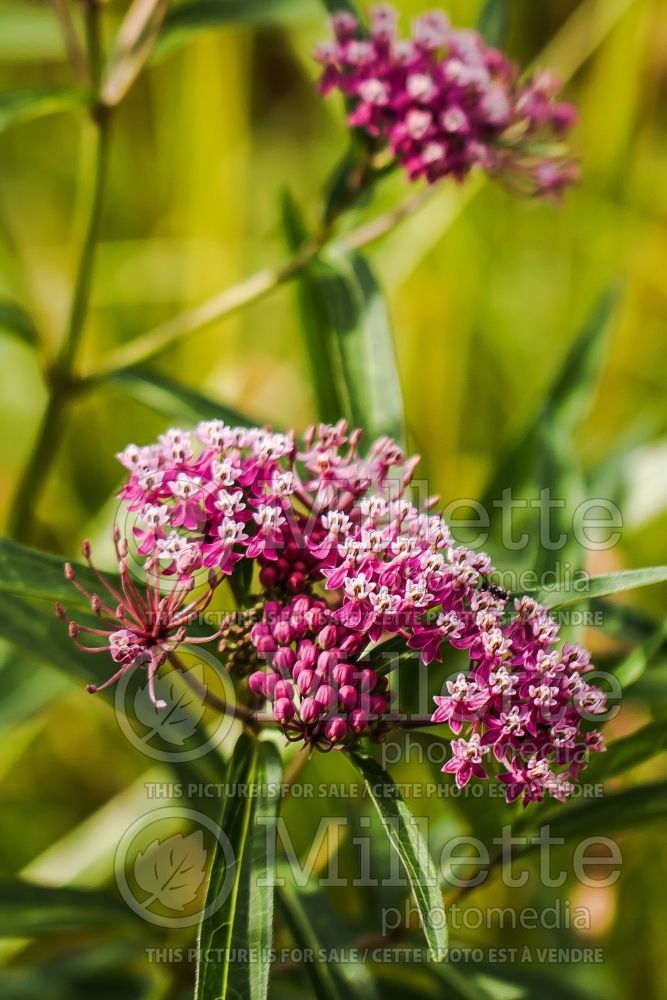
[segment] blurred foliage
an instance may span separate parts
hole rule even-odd
[[[574,145],[583,162],[583,181],[560,209],[515,199],[486,182],[441,186],[430,202],[371,248],[367,255],[391,312],[410,447],[422,454],[428,490],[448,502],[483,496],[519,443],[532,435],[532,448],[519,451],[514,481],[532,497],[551,482],[573,503],[580,489],[622,504],[623,540],[610,552],[585,552],[587,569],[599,573],[667,562],[667,283],[667,6],[660,0],[510,0],[506,47],[524,66],[536,59],[571,77],[566,93],[582,110]],[[174,4],[156,52],[116,116],[100,247],[80,367],[88,372],[115,347],[285,255],[281,199],[286,186],[311,225],[318,218],[325,180],[347,146],[342,107],[318,97],[310,51],[327,30],[318,0],[183,1]],[[34,339],[53,353],[65,325],[92,170],[91,132],[81,113],[57,20],[49,3],[1,0],[0,5],[0,94],[39,93],[45,114],[27,114],[25,103],[0,97],[0,327],[0,425],[2,429],[0,510],[5,517],[47,401]],[[60,672],[67,642],[37,630],[31,648],[0,650],[2,758],[0,765],[0,877],[100,890],[113,885],[113,852],[121,832],[148,807],[144,782],[170,776],[124,742],[108,702],[88,698]],[[120,473],[113,454],[129,441],[148,442],[167,424],[224,408],[281,426],[304,427],[317,413],[293,287],[282,287],[271,297],[186,339],[151,362],[151,379],[134,392],[119,382],[73,401],[31,539],[41,547],[69,557],[87,535],[105,547]],[[592,909],[591,931],[458,931],[451,942],[473,946],[605,946],[605,963],[538,967],[378,967],[373,977],[382,996],[493,997],[578,996],[659,1000],[667,995],[663,942],[667,929],[667,856],[659,806],[665,799],[665,756],[654,728],[615,754],[630,771],[608,773],[615,821],[638,808],[631,787],[644,784],[652,796],[630,830],[618,834],[624,857],[623,879],[609,889],[586,889],[572,879],[556,893],[534,879],[511,894],[511,905],[545,907],[559,897]],[[3,934],[16,933],[0,946],[6,967],[0,997],[190,997],[192,968],[146,963],[151,934],[118,933],[111,904],[108,919],[29,939],[40,924],[11,923],[12,897],[0,892]],[[664,616],[664,587],[632,593],[607,610],[608,631],[589,630],[585,639],[631,683],[609,735],[621,738],[667,719],[667,664],[650,632]],[[578,333],[601,294],[619,281],[622,291],[581,410],[568,430],[566,477],[544,462],[545,403]],[[366,890],[328,889],[320,902],[287,893],[280,940],[294,940],[310,907],[332,915],[317,932],[355,940],[376,932],[380,905],[400,905],[406,894],[379,887]],[[435,853],[453,836],[470,830],[489,844],[506,818],[525,822],[517,810],[473,798],[413,802],[416,813],[429,816]],[[353,827],[377,829],[369,801],[288,800],[283,813],[297,852],[306,852],[321,815],[348,811]],[[391,177],[356,211],[353,222],[369,219],[407,194],[401,178]],[[321,995],[302,970],[280,969],[272,978],[271,997]],[[308,781],[340,781],[342,758],[314,756],[304,773]],[[5,589],[0,616],[19,630],[33,605]],[[409,760],[392,769],[397,781],[441,780],[438,769]],[[457,24],[472,24],[483,3],[451,0],[446,7]],[[471,897],[479,905],[507,906],[510,891],[494,884]],[[105,33],[110,39],[128,4],[112,0],[104,6]],[[350,985],[344,972],[325,989],[370,995],[366,980]],[[355,871],[350,838],[341,848],[341,871]],[[388,863],[384,838],[372,838],[380,866]],[[422,9],[417,0],[398,0],[405,18]],[[630,669],[623,657],[642,642]]]

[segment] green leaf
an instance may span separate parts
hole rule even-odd
[[[80,92],[68,88],[50,87],[29,89],[0,94],[0,132],[16,123],[64,110],[84,103],[84,98]]]
[[[361,16],[355,4],[350,0],[322,0],[322,3],[325,8],[331,15],[345,11],[354,15],[360,23],[363,23]]]
[[[644,762],[667,748],[667,727],[663,721],[650,724],[623,738],[611,742],[604,753],[595,755],[582,776],[584,782],[593,784],[608,780]]]
[[[492,480],[487,487],[483,503],[487,509],[491,509],[491,502],[499,498],[504,488],[520,486],[531,473],[528,457],[539,458],[544,423],[557,427],[561,440],[571,437],[587,413],[597,382],[606,349],[606,333],[618,301],[618,292],[614,287],[600,297],[566,357],[558,374],[547,392],[542,406],[528,427],[507,452],[494,473]]]
[[[370,437],[387,435],[402,443],[404,439],[403,406],[389,315],[383,296],[368,264],[361,255],[331,248],[326,254],[322,254],[305,269],[297,284],[301,320],[321,419],[332,423],[345,416],[353,426],[363,427]],[[307,239],[307,231],[292,199],[287,194],[283,199],[283,218],[288,246],[295,253]]]
[[[624,689],[628,688],[642,677],[650,663],[661,650],[667,638],[667,617],[658,628],[642,643],[634,649],[618,664],[613,668],[613,672]]]
[[[667,566],[656,566],[591,577],[587,580],[575,580],[572,584],[540,592],[536,599],[550,609],[559,608],[592,598],[598,598],[629,590],[660,583],[667,582]]]
[[[65,561],[60,557],[31,548],[5,538],[0,538],[0,591],[26,598],[34,598],[54,604],[59,601],[68,607],[89,609],[89,603],[64,576]],[[84,588],[92,592],[98,592],[102,589],[100,581],[87,566],[73,564],[77,578]],[[115,574],[105,574],[115,587],[119,582]],[[50,607],[47,612],[52,615],[54,610]]]
[[[312,888],[299,889],[292,882],[288,868],[279,872],[285,883],[276,889],[277,902],[297,946],[305,951],[312,951],[316,959],[304,965],[311,982],[315,996],[324,1000],[371,1000],[378,997],[377,987],[366,964],[349,961],[338,963],[326,960],[320,961],[317,956],[332,950],[342,951],[355,946],[347,927],[340,921],[325,895],[320,889]]]
[[[156,50],[162,54],[188,39],[193,32],[236,24],[290,23],[308,15],[315,9],[312,0],[184,0],[170,9],[164,22],[160,41]]]
[[[444,906],[437,872],[427,845],[420,832],[414,818],[389,774],[375,761],[362,750],[348,751],[348,756],[363,778],[368,792],[382,820],[385,831],[392,845],[398,853],[407,875],[420,916],[423,930],[432,958],[437,961],[442,961],[446,955],[447,941]]]
[[[221,419],[232,426],[255,426],[257,422],[235,410],[166,376],[153,372],[136,369],[129,369],[104,379],[103,384],[110,387],[116,387],[142,404],[174,421],[193,422],[200,420]]]
[[[37,346],[38,340],[38,333],[34,323],[28,313],[18,304],[10,300],[0,299],[0,328],[31,347]]]
[[[561,809],[549,822],[550,836],[558,838],[584,837],[600,835],[608,836],[612,832],[626,830],[637,826],[644,827],[647,823],[667,818],[667,781],[661,781],[631,788],[617,793],[607,794],[602,798],[586,800],[574,806]],[[534,843],[538,838],[531,838],[531,843],[518,853],[530,853],[540,843]]]
[[[42,886],[25,882],[0,883],[0,937],[19,937],[93,928],[117,928],[123,925],[133,926],[136,934],[139,927],[143,927],[146,936],[150,936],[150,928],[144,921],[139,921],[125,903],[110,893],[79,888]]]
[[[485,0],[476,28],[488,44],[498,48],[502,47],[506,39],[509,27],[510,12],[509,7],[509,0]]]
[[[9,646],[0,658],[0,740],[7,733],[31,719],[68,689],[69,685],[64,676],[48,667],[32,663]]]
[[[331,282],[326,280],[322,293],[328,298],[329,310],[344,382],[346,413],[352,425],[363,427],[371,437],[386,435],[403,444],[405,440],[402,393],[398,375],[390,317],[384,297],[368,263],[360,254],[343,253],[332,248],[327,257],[327,263],[331,269]]]
[[[200,954],[204,956],[197,969],[195,1000],[227,1000],[242,997],[246,1000],[263,1000],[267,997],[269,969],[268,953],[272,938],[273,898],[275,879],[275,849],[268,848],[278,815],[282,765],[278,752],[272,744],[258,741],[244,734],[239,739],[231,759],[227,781],[228,794],[223,805],[221,828],[227,839],[234,860],[228,863],[224,852],[219,850],[213,861],[207,899],[214,900],[226,884],[227,890],[221,908],[204,920],[200,928],[198,942]],[[234,959],[233,951],[243,949],[260,957],[245,962]]]

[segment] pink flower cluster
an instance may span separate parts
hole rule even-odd
[[[445,767],[462,786],[473,777],[487,777],[494,759],[509,799],[539,800],[547,794],[564,799],[590,751],[603,749],[601,737],[586,724],[605,710],[604,694],[584,679],[591,662],[585,650],[570,645],[557,652],[559,627],[530,597],[514,601],[492,585],[490,557],[455,544],[443,518],[433,511],[434,499],[416,507],[406,496],[417,462],[386,437],[375,441],[366,457],[359,453],[360,430],[349,431],[345,422],[310,428],[300,445],[293,433],[279,435],[268,429],[231,428],[216,420],[200,424],[195,435],[172,428],[152,447],[129,446],[118,458],[130,473],[120,495],[134,522],[128,532],[148,577],[143,597],[129,575],[127,539],[118,541],[121,592],[107,585],[112,601],[84,591],[104,628],[88,629],[69,623],[75,641],[81,631],[105,638],[94,651],[108,651],[121,667],[109,684],[133,665],[148,667],[150,678],[180,642],[207,640],[187,636],[188,627],[207,607],[218,584],[244,559],[257,568],[251,604],[261,607],[261,618],[245,631],[257,667],[248,680],[252,697],[270,702],[274,718],[288,737],[329,750],[402,723],[393,710],[386,678],[378,675],[370,648],[391,638],[418,652],[425,665],[442,658],[446,646],[467,651],[471,670],[447,681],[432,721],[447,723],[453,733],[452,758]]]
[[[275,601],[267,602],[262,621],[253,626],[251,636],[258,653],[269,665],[269,671],[255,671],[249,678],[250,690],[272,703],[274,717],[292,741],[302,740],[321,749],[328,750],[380,730],[390,709],[391,698],[386,677],[379,677],[372,668],[359,666],[357,659],[366,643],[365,635],[335,623],[333,613],[324,600],[302,595],[284,605]]]
[[[383,5],[372,10],[369,38],[363,37],[359,22],[349,13],[339,13],[333,17],[334,40],[317,46],[315,57],[324,68],[320,87],[325,94],[336,88],[346,96],[351,106],[348,123],[367,132],[378,144],[387,144],[412,181],[423,176],[430,184],[449,175],[461,182],[475,165],[500,178],[518,193],[557,197],[578,178],[578,169],[561,142],[577,119],[574,106],[557,100],[559,83],[551,73],[543,72],[525,81],[520,81],[517,68],[503,53],[487,45],[475,30],[453,30],[444,14],[435,10],[416,20],[411,39],[398,39],[396,11]]]

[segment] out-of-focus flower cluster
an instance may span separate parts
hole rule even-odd
[[[268,429],[229,428],[219,420],[199,424],[195,434],[172,428],[152,447],[129,446],[119,457],[129,476],[119,495],[132,523],[126,528],[147,578],[142,594],[128,571],[128,539],[117,536],[121,589],[108,584],[105,600],[80,586],[71,567],[67,574],[88,598],[102,625],[93,629],[69,623],[74,641],[83,633],[103,638],[94,651],[107,651],[121,667],[110,683],[132,666],[147,666],[150,678],[181,642],[211,641],[215,636],[192,634],[191,623],[207,608],[218,585],[247,564],[247,601],[261,612],[243,635],[249,704],[258,710],[268,702],[273,718],[287,736],[325,750],[350,744],[365,735],[379,736],[402,721],[376,661],[365,651],[391,638],[418,652],[425,665],[442,658],[447,646],[467,651],[471,668],[446,684],[432,721],[447,723],[454,735],[451,759],[445,766],[462,786],[472,777],[487,777],[495,760],[508,799],[538,800],[549,794],[564,800],[591,750],[602,749],[601,737],[586,724],[605,709],[603,694],[583,678],[591,668],[587,651],[567,645],[558,653],[558,625],[529,597],[513,602],[490,582],[493,568],[487,555],[456,545],[431,499],[418,508],[406,496],[417,462],[388,437],[375,441],[366,457],[359,452],[360,432],[342,423],[311,428],[300,444],[293,433],[277,434]]]
[[[521,80],[516,65],[498,50],[487,45],[475,30],[454,30],[444,14],[436,10],[417,19],[410,39],[397,37],[397,15],[393,8],[385,6],[373,8],[368,38],[353,15],[343,11],[333,17],[334,40],[318,45],[314,56],[323,67],[321,91],[340,90],[350,102],[349,124],[366,131],[379,147],[386,143],[411,180],[423,177],[430,183],[450,175],[461,182],[474,166],[480,167],[518,193],[559,198],[564,190],[578,179],[578,168],[562,142],[577,118],[573,105],[558,100],[559,82],[550,72],[541,72],[526,80]]]

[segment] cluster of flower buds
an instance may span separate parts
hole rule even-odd
[[[576,121],[576,111],[570,104],[557,100],[559,82],[546,71],[521,82],[517,68],[502,52],[487,45],[475,30],[454,30],[442,12],[430,12],[416,20],[411,39],[398,39],[396,10],[383,5],[372,10],[369,37],[365,36],[355,17],[344,11],[333,16],[333,40],[318,46],[315,56],[324,69],[320,87],[325,94],[336,88],[345,95],[351,107],[348,123],[365,131],[379,148],[386,144],[412,180],[423,176],[430,184],[448,175],[460,181],[476,166],[501,179],[517,193],[557,197],[578,178],[578,169],[563,144],[563,139]]]
[[[325,750],[354,742],[360,737],[381,732],[390,709],[391,696],[387,689],[387,678],[379,676],[372,668],[359,666],[357,659],[365,644],[365,636],[336,623],[331,608],[321,599],[300,595],[285,605],[272,601],[266,604],[262,621],[253,626],[251,637],[260,657],[266,661],[267,669],[254,672],[249,679],[250,689],[258,696],[272,702],[274,718],[282,727],[290,740],[301,741]]]
[[[206,609],[218,584],[243,560],[260,587],[245,602],[259,610],[261,620],[247,616],[233,634],[225,624],[219,634],[242,656],[244,677],[262,660],[267,666],[250,674],[251,695],[271,703],[274,718],[288,738],[326,749],[347,745],[364,735],[378,735],[401,720],[392,707],[386,681],[361,657],[366,648],[393,637],[417,652],[425,664],[441,659],[447,646],[468,652],[471,669],[446,683],[432,721],[447,723],[453,734],[452,757],[445,767],[462,786],[473,777],[487,777],[493,760],[509,799],[566,798],[590,751],[603,749],[602,738],[587,723],[605,711],[605,695],[583,678],[591,669],[587,651],[567,645],[558,653],[559,625],[530,597],[514,601],[493,586],[490,557],[455,544],[432,499],[417,507],[406,496],[418,459],[410,458],[388,437],[375,441],[366,457],[359,454],[360,432],[343,423],[310,428],[300,445],[293,433],[279,435],[268,429],[231,428],[215,420],[198,425],[195,440],[187,431],[171,429],[149,448],[128,447],[119,457],[130,475],[120,494],[128,511],[140,517],[131,529],[136,553],[144,562],[147,579],[144,597],[129,576],[127,539],[117,537],[121,590],[106,585],[113,601],[83,590],[104,627],[91,629],[69,623],[75,641],[82,631],[105,639],[94,651],[107,651],[121,667],[108,684],[132,666],[147,666],[151,683],[156,670],[181,642],[211,641],[188,635],[192,622]]]

